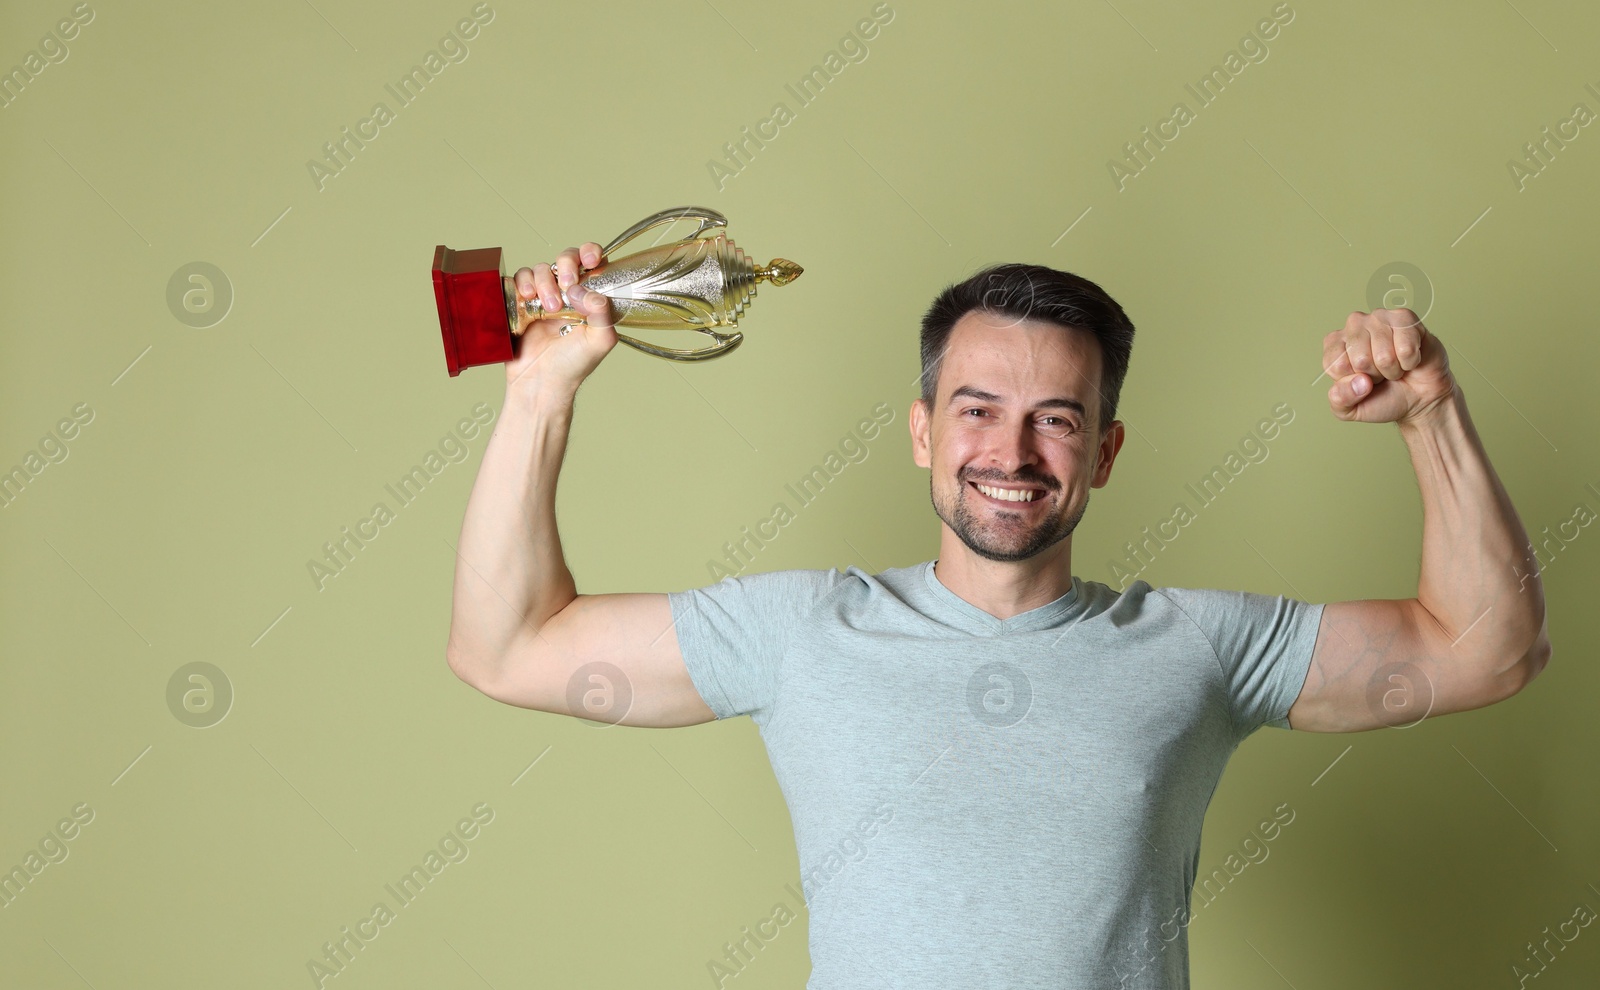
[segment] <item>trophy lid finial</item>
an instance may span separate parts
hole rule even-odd
[[[775,258],[766,267],[755,272],[755,277],[758,282],[764,280],[768,281],[775,285],[785,285],[797,278],[803,273],[804,269],[794,262],[781,258]]]

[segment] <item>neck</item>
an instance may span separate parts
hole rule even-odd
[[[941,584],[962,599],[997,618],[1004,620],[1049,603],[1068,593],[1072,587],[1070,535],[1042,553],[1022,561],[1009,562],[993,561],[973,553],[948,527],[942,527],[941,543],[934,573]]]

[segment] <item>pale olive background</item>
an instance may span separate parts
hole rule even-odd
[[[759,555],[752,569],[903,566],[935,556],[938,527],[905,434],[920,314],[939,287],[997,260],[1048,263],[1099,281],[1139,326],[1122,408],[1130,439],[1075,538],[1074,573],[1113,584],[1111,563],[1281,401],[1297,413],[1269,449],[1140,576],[1154,584],[1248,589],[1321,601],[1414,595],[1422,517],[1409,459],[1394,427],[1336,422],[1318,376],[1321,337],[1369,300],[1368,279],[1391,261],[1416,265],[1432,284],[1427,324],[1445,343],[1487,448],[1530,533],[1600,506],[1594,329],[1598,134],[1588,127],[1520,192],[1506,163],[1600,87],[1600,14],[1550,0],[1438,4],[1293,2],[1295,18],[1209,107],[1186,92],[1272,9],[1269,3],[892,4],[894,19],[808,108],[784,91],[872,10],[867,0],[781,5],[738,1],[535,5],[492,0],[493,20],[408,108],[384,91],[471,11],[459,3],[138,4],[93,0],[94,19],[0,116],[5,321],[0,468],[17,464],[80,402],[95,419],[0,515],[0,867],[10,869],[81,801],[96,817],[0,916],[0,984],[33,987],[307,987],[307,961],[382,900],[396,915],[337,980],[337,987],[707,987],[707,964],[799,881],[789,817],[750,720],[665,731],[611,727],[499,705],[457,680],[444,663],[455,541],[486,433],[405,508],[385,492],[481,401],[501,407],[499,367],[446,376],[427,268],[435,246],[501,246],[516,267],[675,205],[713,206],[751,255],[800,261],[805,277],[755,300],[738,354],[679,368],[619,347],[581,391],[557,507],[565,548],[581,592],[667,591],[711,583],[708,562],[759,520],[880,401],[895,412],[886,432]],[[1532,688],[1503,706],[1347,737],[1263,729],[1241,748],[1213,799],[1199,865],[1208,874],[1283,802],[1297,817],[1189,930],[1196,988],[1511,986],[1527,943],[1600,897],[1593,710],[1600,531],[1589,527],[1546,570],[1553,663]],[[399,909],[385,891],[480,802],[496,816],[415,903]],[[235,296],[222,322],[193,329],[167,308],[168,280],[196,260],[222,270]],[[217,665],[235,694],[222,722],[194,729],[168,709],[168,680],[196,661]],[[810,969],[802,914],[730,986],[800,988]],[[1106,164],[1181,99],[1197,118],[1119,193]],[[320,592],[306,565],[382,499],[397,518]],[[319,192],[305,165],[381,100],[396,118]],[[796,118],[720,191],[706,166],[781,99]],[[20,63],[71,2],[0,7],[0,68]],[[1600,974],[1600,929],[1588,928],[1550,964],[1542,988],[1591,986]]]

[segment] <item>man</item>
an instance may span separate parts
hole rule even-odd
[[[797,570],[748,575],[673,594],[577,594],[557,537],[553,495],[577,387],[616,342],[610,303],[574,282],[602,260],[593,242],[515,277],[521,296],[559,310],[564,291],[587,325],[530,328],[508,370],[507,398],[466,509],[447,658],[460,678],[502,703],[641,726],[681,726],[748,713],[759,727],[793,819],[811,931],[812,988],[1188,987],[1186,934],[1204,814],[1230,753],[1259,726],[1342,733],[1482,707],[1510,697],[1537,675],[1550,657],[1540,579],[1520,570],[1528,538],[1478,439],[1442,345],[1408,309],[1357,312],[1322,341],[1331,410],[1339,420],[1397,424],[1415,465],[1425,513],[1418,596],[1321,604],[1244,592],[1131,586],[1121,592],[1071,574],[1072,535],[1094,488],[1105,487],[1125,433],[1114,415],[1134,332],[1120,306],[1092,281],[1036,265],[997,265],[943,291],[922,325],[922,393],[908,416],[915,462],[926,469],[942,532],[937,560],[882,572]],[[1307,532],[1349,544],[1363,539],[1360,519],[1329,519]]]

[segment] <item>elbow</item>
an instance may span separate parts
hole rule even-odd
[[[448,643],[445,650],[447,666],[456,677],[465,683],[481,690],[484,664],[452,641]]]
[[[446,661],[451,671],[458,679],[485,696],[497,701],[513,703],[517,683],[502,655],[480,649],[467,649],[452,642],[446,646]]]
[[[447,665],[453,674],[459,679],[470,684],[469,668],[465,659],[461,653],[448,645],[445,652]]]
[[[1552,649],[1548,632],[1548,617],[1542,605],[1538,614],[1538,628],[1532,644],[1527,650],[1520,664],[1527,669],[1527,680],[1531,681],[1547,664],[1552,654]]]
[[[1518,662],[1507,671],[1508,697],[1522,690],[1540,674],[1547,664],[1552,654],[1551,642],[1542,627],[1535,642]]]
[[[1540,632],[1534,644],[1524,659],[1523,664],[1527,669],[1526,680],[1531,681],[1542,671],[1547,664],[1552,654],[1552,646],[1545,630],[1542,626]]]

